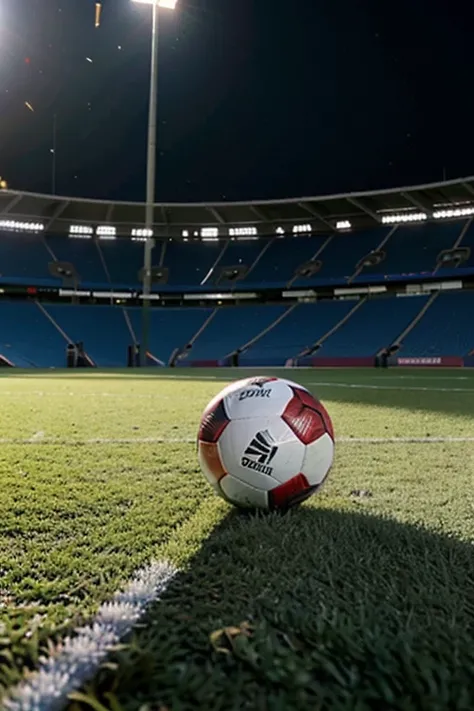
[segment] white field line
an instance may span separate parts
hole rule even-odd
[[[400,380],[421,380],[426,381],[430,380],[441,381],[466,381],[473,380],[472,377],[464,376],[458,376],[440,375],[436,376],[432,375],[400,375],[393,373],[389,373],[388,378],[395,381]],[[376,379],[380,378],[381,379],[387,377],[386,372],[385,374],[376,376],[370,376]]]
[[[417,376],[407,375],[390,376],[374,376],[375,380],[389,379],[392,383],[354,383],[326,381],[309,381],[309,385],[321,387],[328,387],[352,389],[392,390],[434,392],[450,392],[469,393],[474,392],[474,388],[456,387],[442,387],[398,385],[397,380],[421,380]],[[85,398],[92,397],[121,399],[129,401],[139,399],[149,400],[160,399],[171,399],[172,396],[158,393],[131,393],[127,394],[101,391],[88,391],[84,392],[68,391],[51,391],[31,390],[27,391],[9,390],[0,391],[0,397],[13,397],[28,398],[33,396],[42,397],[62,397],[69,396],[75,398]],[[432,376],[424,376],[423,380],[445,381],[449,380],[458,381],[466,381],[474,383],[474,379],[466,376],[451,376],[439,378]],[[215,376],[206,379],[216,380]],[[173,379],[169,377],[164,379]]]
[[[101,438],[57,438],[44,436],[40,439],[37,435],[43,433],[38,433],[30,438],[0,438],[0,445],[69,446],[111,445],[172,444],[196,444],[198,436],[170,438],[163,437]],[[442,443],[446,444],[457,443],[474,443],[474,436],[395,437],[359,437],[341,436],[336,438],[336,444],[357,444],[361,445],[384,444],[429,444]]]
[[[4,703],[4,708],[9,711],[60,711],[67,703],[68,695],[94,676],[100,664],[113,649],[132,629],[150,604],[158,600],[178,571],[166,561],[157,561],[140,570],[124,589],[116,593],[111,602],[101,605],[95,618],[89,625],[75,630],[74,636],[68,636],[54,648],[51,655],[41,659],[38,671],[32,673],[11,692],[8,699]]]
[[[152,399],[169,400],[173,396],[164,395],[157,393],[134,393],[130,394],[90,391],[86,392],[54,391],[50,392],[46,391],[17,391],[11,390],[0,392],[0,397],[12,397],[29,398],[34,396],[39,397],[65,397],[69,396],[74,398],[95,397],[112,398],[126,400],[128,401],[138,399]]]
[[[74,438],[48,437],[44,436],[40,438],[38,433],[29,438],[0,438],[0,445],[44,445],[67,446],[110,445],[119,445],[123,444],[127,445],[142,444],[173,444],[196,443],[198,437],[179,437],[175,438],[159,437],[153,437],[109,438],[105,437],[89,438]]]
[[[310,385],[321,387],[335,388],[356,389],[385,390],[413,391],[457,393],[474,393],[474,388],[442,387],[408,386],[402,386],[395,384],[391,385],[359,384],[353,384],[336,382],[310,381]]]

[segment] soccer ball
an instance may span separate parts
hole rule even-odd
[[[198,454],[202,471],[217,493],[232,504],[242,507],[270,510],[286,509],[305,500],[319,489],[329,473],[334,457],[334,436],[332,422],[325,408],[309,391],[294,382],[274,377],[257,377],[238,381],[223,389],[209,404],[202,415],[198,437]]]

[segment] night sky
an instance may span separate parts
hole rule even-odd
[[[160,11],[159,141],[157,201],[236,200],[293,197],[353,190],[374,189],[474,174],[474,104],[472,87],[474,2],[434,0],[181,0],[176,12]],[[94,28],[95,0],[0,0],[0,172],[12,189],[51,192],[53,116],[57,115],[57,193],[65,195],[131,200],[144,200],[151,22],[151,8],[124,0],[102,0],[101,27]]]

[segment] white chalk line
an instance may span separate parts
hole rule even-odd
[[[393,373],[384,373],[383,375],[379,374],[380,375],[371,376],[377,379],[389,378],[395,381],[400,380],[408,380],[427,381],[431,380],[438,381],[466,381],[473,380],[473,378],[468,376],[451,376],[442,374],[442,373],[436,376],[423,374],[417,375],[400,375]]]
[[[100,664],[120,641],[129,633],[151,604],[159,600],[178,570],[167,561],[156,561],[140,570],[122,591],[116,592],[111,601],[101,605],[95,618],[89,625],[76,629],[73,636],[68,636],[54,648],[51,656],[41,658],[38,671],[34,672],[10,692],[9,698],[3,702],[7,711],[60,711],[67,703],[68,695],[94,676]]]
[[[92,438],[67,438],[39,436],[42,433],[37,433],[29,438],[0,438],[0,444],[9,445],[32,445],[75,446],[102,445],[110,445],[161,444],[177,444],[196,443],[198,437],[179,437],[175,438],[157,437],[135,437],[113,438],[102,437]]]
[[[0,397],[17,397],[21,398],[40,397],[71,397],[76,398],[95,397],[112,398],[124,400],[147,399],[152,399],[169,400],[173,396],[156,393],[128,393],[130,394],[91,391],[87,392],[57,391],[17,391],[11,390],[0,392]]]
[[[407,386],[394,385],[357,384],[353,384],[337,382],[310,381],[310,385],[321,387],[335,388],[356,389],[385,390],[410,391],[457,393],[474,393],[474,388],[444,387]]]
[[[48,398],[52,397],[91,398],[112,398],[126,401],[141,400],[170,400],[173,396],[160,393],[118,393],[98,391],[79,392],[73,391],[39,391],[35,390],[25,391],[8,390],[0,392],[0,397],[16,397],[20,398],[43,397]],[[387,384],[334,382],[330,381],[310,381],[306,384],[318,387],[350,389],[386,390],[456,393],[474,393],[474,388],[459,387],[413,386],[396,384],[396,380],[416,378],[416,376],[397,376],[390,378],[393,383]],[[463,376],[454,376],[450,378],[442,378],[442,380],[474,381],[473,379]]]
[[[173,438],[159,437],[139,437],[109,438],[105,437],[89,438],[61,438],[47,437],[40,431],[29,438],[0,438],[0,445],[66,446],[70,447],[79,446],[106,445],[136,445],[151,444],[155,445],[180,444],[196,444],[198,436]],[[474,435],[472,436],[445,436],[403,437],[361,437],[341,436],[336,438],[336,444],[433,444],[474,443]]]

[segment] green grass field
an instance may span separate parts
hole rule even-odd
[[[181,569],[160,600],[84,689],[70,700],[70,708],[121,711],[171,711],[237,709],[366,711],[386,709],[442,711],[474,707],[474,372],[443,370],[314,370],[275,372],[307,386],[329,407],[338,440],[335,468],[322,492],[286,515],[251,515],[238,512],[216,497],[198,469],[195,440],[200,411],[225,383],[259,371],[180,371],[110,372],[30,372],[5,370],[0,377],[0,698],[37,664],[53,643],[92,618],[97,608],[152,559],[167,559]]]

